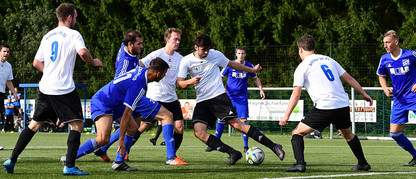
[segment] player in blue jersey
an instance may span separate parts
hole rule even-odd
[[[221,73],[222,77],[227,77],[227,81],[226,90],[229,97],[233,105],[237,112],[238,116],[242,122],[242,123],[247,124],[247,119],[249,116],[248,104],[247,87],[248,78],[251,77],[259,88],[261,100],[265,98],[265,94],[263,90],[261,82],[256,73],[250,73],[233,69],[227,66],[227,67],[223,69]],[[236,54],[237,58],[235,61],[253,69],[254,65],[249,62],[245,61],[246,53],[245,49],[241,46],[236,48]],[[215,137],[221,138],[224,129],[225,121],[219,120],[217,124],[216,128]],[[248,149],[248,136],[242,132],[244,144],[244,151],[246,152]],[[212,149],[208,147],[205,151],[208,152],[212,151]]]
[[[404,127],[404,124],[408,122],[408,115],[409,111],[416,111],[416,51],[412,50],[401,49],[399,46],[399,36],[393,29],[384,34],[383,43],[387,53],[381,57],[377,72],[379,76],[380,85],[381,85],[386,96],[393,96],[393,103],[390,124],[390,135],[397,143],[397,144],[410,153],[413,157],[411,161],[403,166],[414,166],[416,163],[416,151],[412,144],[402,132]],[[393,88],[387,87],[386,77],[388,73],[390,76]]]
[[[140,32],[136,30],[128,30],[125,34],[124,39],[123,37],[123,42],[117,55],[115,66],[116,70],[115,77],[116,78],[137,67],[139,63],[139,57],[141,53],[143,46],[143,41],[142,36]],[[95,151],[95,155],[100,156],[104,162],[110,162],[110,159],[107,154],[107,149],[115,142],[119,139],[119,128],[111,136],[110,141],[108,144]]]
[[[137,169],[129,166],[124,162],[126,152],[130,147],[134,136],[138,129],[138,125],[134,119],[140,116],[144,118],[152,118],[162,121],[163,134],[165,141],[169,141],[166,145],[167,159],[165,163],[169,165],[173,164],[177,165],[179,164],[186,165],[186,163],[176,157],[175,152],[175,144],[173,140],[173,126],[172,113],[158,103],[144,96],[145,95],[148,82],[159,81],[164,77],[169,66],[166,62],[159,58],[155,58],[150,64],[148,69],[143,67],[139,67],[128,72],[116,78],[111,82],[99,90],[91,99],[91,114],[97,128],[97,137],[88,141],[81,146],[78,151],[77,158],[93,152],[102,146],[108,144],[110,137],[113,121],[120,123],[120,133],[118,141],[119,147],[115,160],[112,166],[112,170],[137,171]]]

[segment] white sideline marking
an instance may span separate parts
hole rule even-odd
[[[341,177],[358,176],[378,175],[385,175],[402,174],[416,174],[416,172],[371,172],[373,173],[369,173],[353,174],[344,174],[330,175],[326,175],[308,176],[292,177],[274,178],[272,179],[297,179],[314,178],[324,178]]]

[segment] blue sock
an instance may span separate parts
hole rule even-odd
[[[173,124],[171,123],[167,123],[169,124],[164,124],[162,127],[162,131],[166,146],[167,159],[171,159],[175,157],[175,142],[173,136]]]
[[[118,129],[112,134],[111,135],[110,140],[108,144],[104,146],[103,145],[100,149],[103,154],[105,154],[111,145],[117,141],[118,141],[120,133],[120,130]]]
[[[126,149],[126,153],[121,157],[120,155],[120,151],[118,152],[117,153],[115,160],[115,162],[120,162],[124,161],[125,156],[127,152],[130,148],[131,147],[134,136],[133,136],[126,134],[124,140]]]
[[[77,154],[76,159],[77,159],[83,156],[93,152],[98,148],[97,143],[95,140],[96,139],[91,139],[87,141],[81,146],[80,147]]]
[[[248,136],[246,134],[242,133],[244,143],[244,147],[248,147]],[[243,121],[245,122],[241,122],[244,124],[248,124],[248,121]]]
[[[216,129],[215,136],[220,139],[223,133],[224,128],[225,124],[225,121],[223,121],[219,120],[216,126]]]
[[[416,156],[416,151],[412,144],[404,134],[401,133],[403,132],[395,132],[397,133],[390,132],[390,136],[395,140],[397,144],[403,148],[405,150],[409,152],[412,156]]]

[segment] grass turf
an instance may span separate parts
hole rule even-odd
[[[376,175],[344,176],[339,178],[416,178],[416,173],[397,174],[389,174],[385,172],[411,172],[416,171],[416,167],[403,167],[402,165],[410,160],[411,156],[393,141],[385,141],[365,140],[361,141],[365,155],[372,168],[369,172],[360,172],[349,170],[357,162],[344,139],[305,139],[305,159],[307,163],[307,171],[303,173],[288,173],[282,171],[290,167],[295,161],[292,150],[289,136],[267,135],[270,139],[283,145],[286,155],[284,161],[280,161],[272,151],[251,139],[249,141],[249,146],[257,146],[263,149],[265,153],[265,161],[260,165],[256,166],[248,164],[244,158],[231,167],[224,164],[228,162],[228,155],[216,151],[210,152],[203,152],[207,146],[187,131],[177,155],[182,157],[191,165],[185,166],[166,166],[164,163],[166,155],[164,146],[153,146],[148,140],[153,136],[149,133],[143,134],[131,151],[129,165],[138,168],[138,172],[124,172],[112,171],[110,163],[103,163],[101,159],[92,154],[83,157],[77,160],[76,165],[82,170],[89,173],[88,178],[191,178],[270,178],[293,177],[364,174],[383,173]],[[63,167],[59,160],[66,152],[67,133],[37,133],[31,142],[19,157],[14,174],[8,174],[1,170],[0,178],[61,178]],[[0,143],[5,149],[0,152],[0,159],[2,163],[9,157],[20,133],[0,133]],[[238,150],[243,151],[243,144],[241,135],[229,137],[225,135],[221,140]],[[109,150],[108,155],[113,161],[116,154],[117,142]],[[93,134],[82,134],[81,144],[96,136]],[[162,136],[158,139],[158,144],[164,140]]]

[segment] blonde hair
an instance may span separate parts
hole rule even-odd
[[[384,37],[391,36],[393,39],[398,40],[399,40],[399,37],[396,31],[392,30],[387,31],[384,35]]]

